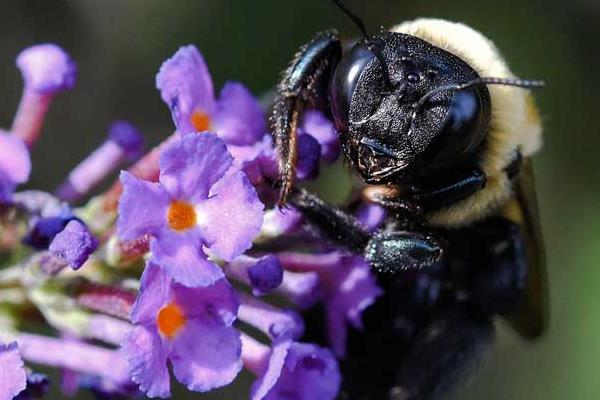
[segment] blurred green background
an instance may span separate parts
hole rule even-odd
[[[600,190],[600,98],[597,93],[600,88],[600,2],[596,0],[549,0],[480,2],[475,0],[367,1],[347,1],[363,17],[370,30],[420,16],[433,16],[464,22],[483,32],[499,46],[515,73],[523,77],[545,79],[549,86],[536,95],[545,123],[545,148],[534,158],[548,255],[552,308],[551,324],[548,334],[538,342],[527,344],[500,325],[498,342],[483,368],[455,398],[460,399],[600,399],[598,367],[600,360]],[[183,44],[198,44],[209,64],[218,89],[227,80],[244,81],[256,94],[271,88],[296,48],[317,31],[334,26],[350,37],[357,34],[350,22],[327,0],[212,0],[194,1],[172,0],[1,0],[0,5],[0,126],[8,127],[20,96],[21,80],[13,60],[21,48],[39,42],[55,42],[67,49],[78,62],[80,72],[77,86],[72,92],[58,96],[51,110],[43,137],[34,152],[33,186],[52,189],[78,161],[103,140],[109,122],[116,117],[132,121],[143,130],[151,146],[172,131],[171,119],[154,86],[154,77],[161,62]],[[244,398],[238,387],[199,398]],[[194,397],[180,392],[175,398]]]

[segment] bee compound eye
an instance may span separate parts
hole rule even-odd
[[[364,74],[367,68],[376,57],[366,43],[361,43],[352,48],[341,60],[335,70],[329,89],[332,112],[338,131],[347,131],[351,118],[353,102],[360,101],[360,107],[353,107],[360,110],[361,114],[370,112],[375,106],[379,104],[381,97],[379,94],[382,90],[381,83],[375,84],[371,81],[375,79],[374,74]],[[356,97],[356,93],[361,94]]]

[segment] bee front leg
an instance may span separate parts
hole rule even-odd
[[[383,230],[373,233],[367,232],[353,215],[328,204],[313,194],[303,189],[294,189],[290,194],[289,201],[295,208],[302,212],[308,223],[315,227],[334,243],[364,256],[375,270],[390,273],[397,273],[403,270],[426,267],[441,260],[443,253],[441,241],[432,234],[419,229],[407,228],[403,229],[394,225],[392,230]]]
[[[280,204],[285,204],[287,197],[293,185],[297,158],[297,133],[300,117],[306,107],[315,107],[324,110],[328,109],[327,90],[329,77],[342,55],[342,46],[337,32],[331,30],[316,35],[311,42],[301,47],[288,67],[283,73],[277,88],[277,95],[274,102],[271,120],[274,138],[279,155],[279,167],[281,182]]]

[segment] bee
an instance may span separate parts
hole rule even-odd
[[[341,362],[344,378],[341,399],[433,399],[445,395],[472,370],[492,343],[495,316],[505,318],[525,339],[541,336],[547,321],[547,296],[543,245],[530,157],[541,147],[541,122],[530,90],[543,86],[543,82],[515,78],[494,44],[480,33],[460,23],[434,19],[416,19],[370,36],[360,18],[339,0],[333,2],[355,22],[364,37],[346,48],[335,29],[320,33],[299,49],[279,82],[271,116],[273,133],[279,156],[281,188],[280,204],[288,204],[301,211],[308,222],[322,232],[332,243],[365,257],[386,292],[364,313],[364,331],[351,331],[348,356]],[[333,207],[305,189],[294,186],[298,121],[306,108],[319,108],[333,118],[347,163],[363,179],[362,198],[385,208],[389,215],[383,226],[375,232],[367,232],[348,209]]]

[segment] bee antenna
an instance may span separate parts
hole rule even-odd
[[[355,24],[359,29],[365,38],[365,39],[369,40],[369,36],[365,27],[364,23],[360,17],[355,13],[341,0],[332,0],[334,4],[338,6]]]
[[[467,82],[443,85],[430,91],[424,95],[414,104],[414,108],[418,110],[428,101],[437,94],[447,91],[456,90],[463,90],[471,87],[483,85],[498,85],[511,86],[529,89],[543,88],[545,85],[545,81],[535,80],[529,80],[514,78],[481,77],[480,77]]]
[[[374,54],[381,66],[384,72],[384,84],[389,91],[393,86],[389,77],[389,69],[381,50],[381,44],[379,41],[371,39],[370,35],[369,35],[361,18],[353,11],[341,0],[332,0],[334,4],[338,6],[355,24],[361,32],[370,52]]]

